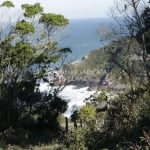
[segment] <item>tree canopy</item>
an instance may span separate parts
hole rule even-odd
[[[14,4],[10,1],[4,1],[1,6],[10,7],[14,7]]]
[[[54,89],[46,94],[40,93],[39,88],[40,80],[47,81],[49,85],[54,84],[56,76],[54,64],[58,62],[62,57],[65,50],[70,48],[58,48],[56,41],[51,34],[46,34],[42,25],[51,26],[51,28],[46,29],[49,33],[53,32],[52,31],[54,27],[56,31],[68,24],[68,19],[61,15],[51,14],[44,14],[43,9],[39,2],[34,4],[22,4],[23,15],[15,20],[15,22],[8,22],[10,27],[9,32],[3,35],[3,34],[7,28],[2,28],[0,32],[1,36],[0,45],[0,120],[3,120],[0,126],[0,130],[4,130],[10,127],[15,127],[20,126],[21,122],[25,123],[27,119],[31,119],[34,123],[34,116],[37,116],[37,118],[41,118],[44,121],[38,122],[43,124],[48,123],[52,127],[57,126],[57,116],[65,111],[67,107],[67,103],[63,100],[57,96],[59,89]],[[1,7],[5,6],[9,8],[15,5],[10,1],[6,1],[2,3]],[[39,41],[41,34],[45,34],[42,40]],[[51,74],[51,79],[47,78],[47,74]],[[50,72],[46,72],[49,68]]]

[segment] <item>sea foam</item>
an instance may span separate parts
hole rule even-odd
[[[84,105],[85,105],[84,99],[88,98],[96,92],[94,91],[90,91],[89,92],[88,87],[78,88],[76,86],[72,85],[69,85],[67,86],[61,91],[60,91],[58,95],[63,99],[68,102],[68,107],[65,113],[64,114],[65,117],[70,117],[74,110],[79,108],[83,106]],[[39,88],[40,92],[48,92],[50,88],[48,83],[41,82]]]

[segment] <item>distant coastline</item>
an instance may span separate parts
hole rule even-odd
[[[70,47],[72,51],[72,54],[69,54],[67,60],[69,62],[77,60],[80,60],[86,55],[93,50],[106,45],[106,43],[100,41],[100,36],[97,31],[100,28],[111,22],[111,19],[109,18],[94,18],[90,19],[84,18],[86,19],[70,19],[70,22],[65,32],[63,37],[60,40],[58,44],[59,44],[59,47]]]

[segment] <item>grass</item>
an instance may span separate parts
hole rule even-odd
[[[65,119],[62,115],[58,117],[58,120],[60,124],[60,129],[62,130],[56,131],[58,130],[53,131],[48,129],[49,128],[39,129],[23,129],[19,128],[14,130],[14,129],[11,128],[7,130],[7,133],[4,137],[4,134],[1,134],[0,139],[0,150],[66,150],[65,145],[63,142],[65,135]],[[68,121],[69,130],[71,130],[74,128],[73,123],[69,118]],[[79,123],[78,124],[79,126]]]
[[[30,130],[21,129],[17,129],[12,133],[11,131],[8,135],[0,137],[0,150],[52,150],[59,149],[59,147],[62,147],[62,143],[61,145],[59,138],[60,139],[62,135],[62,131],[58,132],[51,131],[48,129],[33,129],[29,131]]]
[[[19,129],[21,128],[15,129],[15,130],[11,128],[12,129],[7,130],[7,137],[1,136],[0,139],[0,150],[68,150],[64,147],[66,147],[64,140],[64,136],[65,137],[67,132],[65,132],[65,119],[62,115],[58,117],[58,122],[59,120],[61,130],[59,131],[52,131],[47,128],[43,129]],[[68,119],[68,127],[69,131],[73,131],[74,127],[73,121],[72,123],[70,119]],[[80,124],[78,120],[77,125],[78,123],[78,127],[80,127]],[[29,136],[26,136],[27,135]]]
[[[45,142],[47,143],[41,142],[43,143],[38,142],[40,143],[29,144],[29,142],[27,145],[23,145],[25,146],[18,144],[20,145],[12,144],[7,144],[4,142],[0,142],[0,150],[58,150],[63,148],[64,147],[65,147],[59,140],[55,139],[53,141]]]
[[[0,150],[56,150],[61,149],[62,145],[61,147],[60,144],[54,143],[53,144],[43,145],[45,144],[34,146],[31,145],[27,147],[23,147],[15,145],[10,145],[10,144],[6,146],[1,147]]]

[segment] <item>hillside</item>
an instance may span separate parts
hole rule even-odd
[[[123,40],[118,42],[114,42],[109,45],[99,49],[94,50],[87,55],[87,56],[83,57],[81,61],[74,62],[64,67],[65,75],[65,77],[69,84],[74,84],[81,87],[88,86],[91,88],[98,89],[104,86],[118,90],[120,90],[124,89],[124,85],[128,83],[127,79],[122,81],[125,75],[126,77],[126,72],[122,71],[121,71],[123,67],[124,70],[129,69],[126,67],[132,67],[133,63],[139,65],[135,66],[137,67],[136,71],[140,70],[141,69],[138,61],[140,57],[139,51],[140,49],[138,44],[134,41],[135,42],[130,42],[130,40]]]

